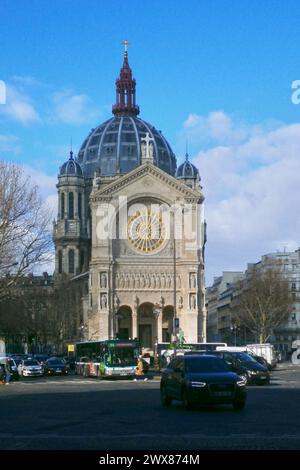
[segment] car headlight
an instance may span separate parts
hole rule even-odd
[[[246,386],[246,380],[242,380],[244,379],[237,381],[237,386],[241,387]]]
[[[206,383],[204,382],[191,381],[190,384],[192,387],[199,388],[204,388],[206,385]]]
[[[252,375],[256,375],[257,373],[257,371],[251,370],[248,372]]]

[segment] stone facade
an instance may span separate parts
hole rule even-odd
[[[55,258],[55,277],[66,275],[83,282],[89,277],[89,290],[88,299],[84,299],[84,315],[80,331],[81,339],[139,338],[143,349],[152,351],[156,342],[168,341],[181,329],[187,342],[198,342],[206,339],[206,320],[204,294],[204,261],[205,227],[203,215],[203,196],[198,169],[190,162],[187,155],[184,163],[176,170],[176,158],[164,136],[151,125],[136,116],[140,112],[135,100],[135,84],[125,51],[124,62],[117,84],[117,103],[113,107],[114,117],[94,129],[83,143],[75,160],[71,151],[69,160],[62,165],[58,178],[58,216],[54,226]],[[175,328],[175,319],[179,320],[179,327]]]

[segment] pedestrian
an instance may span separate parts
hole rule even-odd
[[[137,367],[135,371],[135,375],[139,377],[143,377],[144,375],[144,370],[142,358],[141,354],[138,358],[138,360]],[[144,380],[145,381],[149,380],[145,377]],[[137,381],[136,377],[134,380],[135,381]]]
[[[0,363],[0,384],[4,385],[5,383],[5,376],[6,376],[5,372],[5,368],[4,364]]]
[[[5,361],[5,366],[4,364],[5,372],[5,384],[8,385],[10,381],[11,377],[11,370],[9,362],[9,361],[8,357]]]

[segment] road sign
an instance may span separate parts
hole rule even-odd
[[[75,350],[75,345],[71,344],[72,345],[68,345],[68,352],[74,352]]]
[[[174,321],[174,326],[175,328],[179,328],[179,318],[175,318]]]

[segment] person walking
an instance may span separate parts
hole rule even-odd
[[[142,357],[141,354],[138,358],[137,367],[135,371],[135,375],[139,377],[143,377],[144,375],[144,369],[143,364]],[[149,380],[145,377],[144,380],[145,381]],[[137,378],[135,378],[134,381],[137,381]]]
[[[3,363],[0,363],[0,384],[4,385],[5,383],[5,379],[6,375],[5,371],[5,367]]]
[[[8,357],[5,361],[5,366],[4,364],[5,372],[5,384],[8,385],[9,385],[9,383],[11,379],[11,370],[9,362],[9,361]]]

